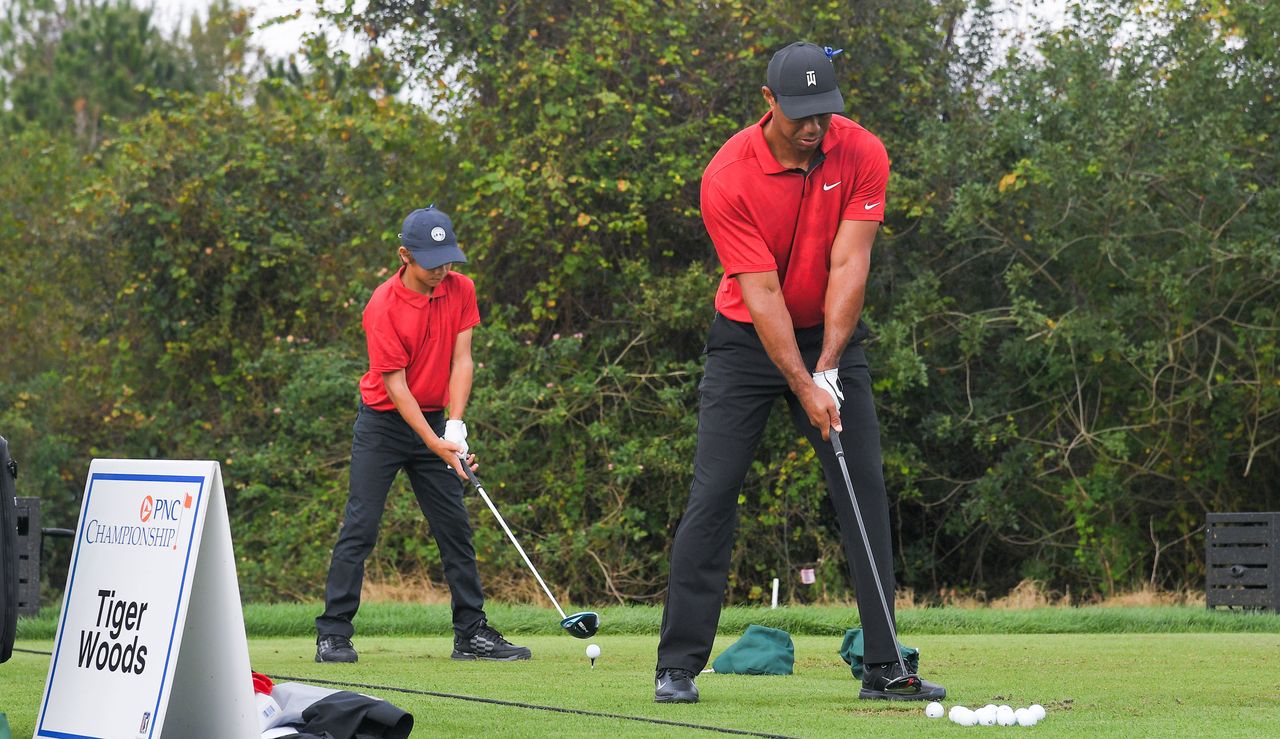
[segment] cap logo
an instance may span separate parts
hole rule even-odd
[[[810,70],[806,72],[806,86],[817,86],[816,74],[816,70]]]
[[[431,233],[431,237],[437,242],[444,241],[446,237],[446,231],[441,227],[437,226],[432,229]]]

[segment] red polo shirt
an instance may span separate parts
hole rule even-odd
[[[770,112],[758,123],[736,134],[722,146],[706,168],[701,185],[701,206],[704,222],[725,272],[715,299],[716,310],[734,321],[752,322],[734,274],[777,271],[787,309],[796,329],[822,324],[832,245],[841,220],[883,221],[889,164],[885,149],[877,137],[852,120],[835,114],[821,145],[821,160],[807,173],[782,168],[764,140],[763,125],[772,117]]]
[[[404,369],[409,389],[423,411],[443,410],[449,403],[448,389],[453,351],[458,334],[480,323],[474,281],[456,272],[449,272],[428,297],[406,287],[402,281],[403,267],[375,290],[363,312],[363,326],[366,333],[370,370],[361,378],[360,389],[363,402],[372,409],[383,411],[396,409],[385,388],[382,373]]]

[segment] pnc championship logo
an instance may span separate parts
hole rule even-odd
[[[187,493],[174,498],[157,498],[150,495],[144,496],[139,505],[137,514],[140,524],[112,523],[95,518],[87,522],[84,528],[84,540],[86,544],[105,544],[110,545],[177,549],[177,525],[182,519],[184,510],[192,508],[194,501],[193,495]]]

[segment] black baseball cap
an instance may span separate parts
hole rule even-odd
[[[401,244],[408,249],[417,263],[427,269],[434,269],[448,263],[466,263],[467,259],[459,248],[450,218],[432,205],[427,207],[414,210],[405,219],[399,236]]]
[[[844,102],[837,83],[831,58],[840,51],[822,47],[806,42],[795,42],[777,51],[772,58],[767,68],[767,83],[785,116],[793,120],[820,114],[844,112]]]

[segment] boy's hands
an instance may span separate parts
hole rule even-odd
[[[463,467],[464,459],[462,455],[466,454],[465,463],[474,471],[478,470],[478,466],[475,461],[475,455],[466,453],[465,446],[460,447],[455,443],[436,436],[433,442],[428,442],[428,448],[439,457],[463,480],[467,480],[468,478]]]

